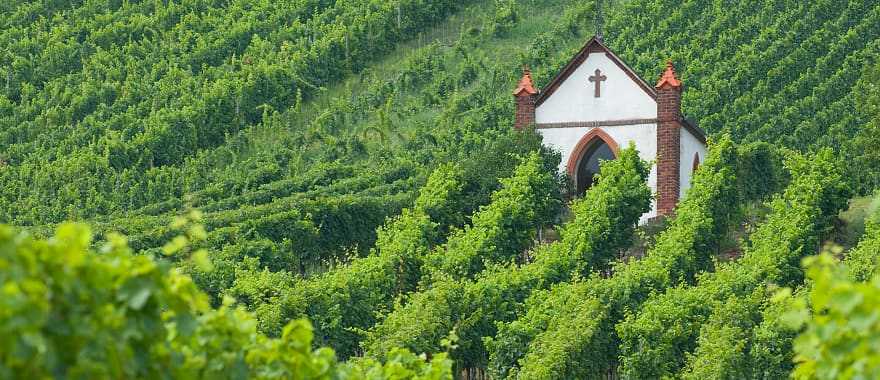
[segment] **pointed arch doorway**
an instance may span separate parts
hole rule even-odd
[[[569,159],[567,167],[569,175],[573,183],[576,196],[582,196],[594,183],[599,170],[600,162],[617,158],[619,149],[617,143],[606,133],[598,128],[594,128],[584,135],[575,147]]]

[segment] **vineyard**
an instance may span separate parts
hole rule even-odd
[[[557,173],[562,154],[545,146],[536,130],[515,130],[512,91],[527,65],[538,87],[547,85],[595,32],[596,2],[567,0],[259,0],[13,0],[0,3],[0,224],[0,267],[0,378],[613,379],[880,378],[877,260],[880,240],[880,3],[870,0],[734,0],[605,0],[603,41],[650,83],[672,59],[685,88],[681,111],[709,134],[709,150],[672,216],[639,224],[655,197],[647,183],[653,165],[624,145],[614,160],[602,163],[596,182],[581,196],[573,196],[568,177]]]

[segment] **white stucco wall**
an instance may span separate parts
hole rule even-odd
[[[695,154],[699,155],[700,163],[704,162],[707,155],[707,147],[699,139],[694,136],[685,128],[681,128],[680,131],[681,136],[680,165],[680,199],[683,199],[687,191],[691,186],[691,180],[693,173],[693,166]]]
[[[612,126],[598,127],[612,138],[619,148],[623,149],[633,143],[642,159],[652,163],[652,168],[648,180],[649,186],[655,194],[657,181],[656,168],[653,164],[656,159],[657,143],[656,133],[657,129],[656,124],[642,124],[640,125]],[[543,137],[544,144],[560,151],[562,159],[559,169],[562,173],[567,173],[567,163],[580,140],[595,127],[574,127],[570,128],[559,128],[539,129],[538,131]],[[641,217],[641,223],[656,215],[656,205],[652,200],[652,210]]]
[[[536,109],[536,124],[551,123],[643,119],[652,119],[657,117],[657,103],[618,66],[602,52],[590,54],[586,60]],[[594,84],[587,79],[593,75],[597,67],[607,79],[601,83],[601,98],[594,97]]]

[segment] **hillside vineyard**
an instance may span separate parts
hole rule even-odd
[[[0,2],[0,379],[62,378],[301,379],[880,379],[880,326],[876,306],[880,295],[880,1],[870,0],[544,0],[11,0]]]

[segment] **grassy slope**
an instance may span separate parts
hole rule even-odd
[[[363,72],[325,90],[313,100],[306,103],[299,114],[292,117],[296,120],[281,128],[266,130],[255,127],[242,132],[250,143],[240,152],[235,161],[226,164],[233,165],[267,151],[275,150],[277,142],[296,136],[298,130],[308,125],[314,118],[327,112],[333,102],[341,98],[354,98],[362,94],[361,87],[365,77],[388,78],[400,75],[399,63],[423,51],[426,45],[437,43],[440,47],[441,59],[446,67],[455,67],[461,63],[462,57],[451,54],[451,47],[459,38],[459,33],[470,28],[479,28],[495,9],[492,1],[484,1],[449,17],[444,23],[402,44],[392,53],[370,65]],[[564,5],[573,1],[555,0],[542,2],[524,1],[519,10],[522,18],[513,31],[503,38],[493,39],[474,47],[485,62],[516,62],[523,47],[528,45],[537,34],[544,30],[547,22],[560,14]],[[407,114],[407,122],[395,123],[394,133],[404,136],[412,132],[413,121],[432,120],[442,112],[441,107],[427,107],[415,113]],[[347,126],[348,130],[340,131],[341,134],[358,134],[376,120],[368,117],[375,109],[351,110],[367,118]],[[394,99],[394,107],[403,107],[419,94],[406,94]],[[495,89],[506,89],[516,83],[505,82],[488,84]],[[487,86],[486,80],[476,80],[470,87]],[[391,140],[392,145],[401,145],[405,141]],[[583,42],[573,40],[571,46],[561,48],[570,48]],[[224,170],[226,166],[220,166],[217,170]]]
[[[409,194],[422,182],[415,173],[413,182],[399,182],[395,190],[384,189],[382,181],[355,185],[343,181],[358,181],[358,172],[329,182],[346,185],[339,190],[328,184],[308,185],[253,201],[234,200],[274,186],[287,186],[323,163],[333,162],[376,170],[384,162],[414,165],[416,174],[434,165],[414,158],[414,163],[402,157],[425,136],[441,136],[451,123],[449,116],[462,102],[464,112],[473,112],[486,104],[483,100],[460,101],[484,92],[505,100],[517,77],[524,50],[575,0],[534,1],[519,1],[519,22],[503,37],[471,41],[465,56],[455,49],[461,31],[480,27],[495,13],[494,1],[483,1],[448,18],[443,23],[399,45],[395,51],[369,64],[361,74],[345,78],[299,106],[267,114],[267,121],[228,136],[224,145],[202,151],[180,164],[157,170],[168,175],[192,175],[197,179],[182,197],[136,210],[95,218],[101,230],[122,229],[135,237],[164,227],[190,203],[209,210],[208,218],[226,212],[249,212],[260,207],[285,207],[290,197],[322,198],[330,194]],[[768,106],[761,102],[768,89],[802,88],[818,66],[837,56],[863,56],[860,51],[804,54],[805,44],[818,43],[847,46],[813,27],[801,26],[802,35],[819,37],[797,41],[778,29],[791,20],[756,16],[737,24],[735,13],[725,19],[708,17],[708,12],[685,28],[669,20],[656,24],[652,13],[663,9],[638,10],[617,8],[609,12],[613,16],[607,32],[611,46],[650,83],[666,56],[674,57],[688,86],[685,101],[686,113],[708,120],[702,125],[712,132],[734,131],[742,140],[758,140],[762,134],[799,149],[813,149],[803,141],[826,130],[845,129],[848,135],[861,119],[856,116],[837,121],[823,131],[805,117],[815,110],[806,104],[810,96],[794,99],[789,103]],[[441,69],[416,86],[394,89],[394,79],[406,70],[400,64],[427,54],[439,62]],[[781,120],[750,120],[749,107],[763,105],[762,114],[796,109],[805,112],[788,123],[804,126],[799,135],[783,136],[772,128]],[[453,72],[470,63],[476,70],[474,79],[451,84],[452,89],[440,101],[422,102],[426,92],[436,89],[444,72]],[[879,197],[854,199],[849,212],[842,214],[849,227],[839,240],[845,244],[856,235],[865,211],[880,204]],[[853,82],[851,64],[844,69],[844,94],[826,96],[833,100],[825,113],[853,104],[855,98],[846,90]],[[366,106],[345,111],[345,118],[331,128],[319,121],[338,113],[340,104],[348,100],[374,97],[377,93],[383,97],[358,104]],[[767,71],[782,72],[791,68],[793,74],[768,84],[763,81],[743,83],[736,89],[720,79],[761,77]],[[563,61],[582,45],[588,35],[554,47],[556,61]],[[532,62],[542,86],[559,68],[546,62]],[[445,158],[456,157],[438,150],[482,148],[459,141],[426,150]],[[240,174],[253,172],[267,163],[276,163],[279,167],[266,176]],[[390,128],[382,130],[380,114],[390,98]],[[753,58],[756,51],[779,51],[768,63]],[[643,35],[633,34],[624,21],[637,19],[644,31]],[[357,152],[338,147],[352,141],[363,143],[363,150]],[[712,66],[718,56],[744,64],[738,67],[728,63]],[[717,44],[713,37],[729,29],[730,36]],[[838,33],[843,34],[856,26],[840,23]],[[686,35],[692,40],[666,40],[670,35]],[[220,221],[211,228],[218,229],[238,223]],[[484,136],[491,136],[496,125],[488,125]],[[793,68],[794,57],[808,62]],[[218,251],[232,249],[225,243],[217,247]],[[714,49],[701,49],[700,44],[711,44]],[[498,117],[510,120],[512,112]],[[633,6],[649,2],[634,0]],[[155,241],[143,246],[156,247]]]
[[[12,26],[0,32],[0,44],[10,53],[0,56],[0,76],[6,79],[5,91],[0,96],[0,175],[2,179],[0,219],[14,224],[35,225],[69,219],[82,219],[135,208],[218,182],[215,178],[202,177],[210,166],[200,165],[187,172],[177,165],[191,159],[201,150],[217,146],[228,135],[262,120],[262,109],[285,108],[294,102],[300,89],[307,99],[316,91],[315,86],[330,84],[390,50],[401,40],[444,19],[448,12],[469,2],[461,1],[430,2],[401,0],[367,8],[368,1],[289,0],[272,2],[189,0],[182,2],[152,2],[70,3],[50,19],[35,15],[3,14],[0,23],[22,23],[25,27]],[[19,0],[15,7],[24,8],[32,4]],[[326,65],[327,57],[333,57],[338,62]]]
[[[480,27],[495,9],[492,1],[485,1],[450,17],[444,23],[401,45],[392,53],[368,66],[361,75],[350,77],[338,84],[328,87],[312,100],[305,102],[299,110],[290,109],[280,112],[275,123],[268,127],[261,124],[248,128],[229,138],[227,143],[214,149],[201,152],[197,158],[186,163],[180,170],[184,172],[197,169],[208,171],[203,176],[208,179],[222,177],[227,173],[247,170],[252,162],[260,160],[280,148],[282,144],[299,139],[315,120],[328,112],[334,111],[333,105],[338,101],[363,96],[365,78],[392,78],[400,75],[399,63],[427,51],[438,53],[444,67],[453,68],[460,64],[463,58],[455,54],[451,45],[458,39],[460,30]],[[339,161],[350,163],[382,160],[381,153],[402,148],[419,133],[426,133],[420,129],[420,121],[435,122],[447,104],[443,102],[416,110],[406,109],[422,94],[415,92],[392,97],[392,137],[384,140],[367,141],[367,154],[338,157]],[[572,1],[554,1],[541,4],[525,4],[519,11],[526,16],[507,36],[487,41],[476,47],[483,62],[511,62],[510,67],[515,70],[517,57],[536,34],[543,30],[544,23],[560,13],[563,5]],[[375,124],[378,107],[349,110],[352,120],[334,132],[336,138],[342,139],[346,136],[364,136],[364,131]],[[285,176],[274,181],[302,175],[321,159],[308,159],[309,153],[327,148],[327,141],[307,138],[304,146],[296,147],[304,151],[299,161],[289,161]],[[120,219],[133,216],[172,213],[179,211],[184,207],[183,203],[163,202],[166,206],[158,204],[130,212],[115,214]],[[500,92],[507,92],[512,82],[505,81],[489,84],[487,78],[481,76],[464,88],[456,89],[463,93],[488,85]],[[271,183],[254,181],[240,191],[244,193]],[[189,196],[199,197],[203,189],[189,191]],[[516,75],[514,70],[503,75],[510,78]],[[582,42],[573,40],[569,50]]]
[[[873,195],[853,198],[850,202],[848,210],[841,213],[840,218],[843,223],[836,235],[834,240],[846,248],[854,247],[862,237],[865,230],[865,221],[868,216],[872,215],[880,206],[880,192]]]

